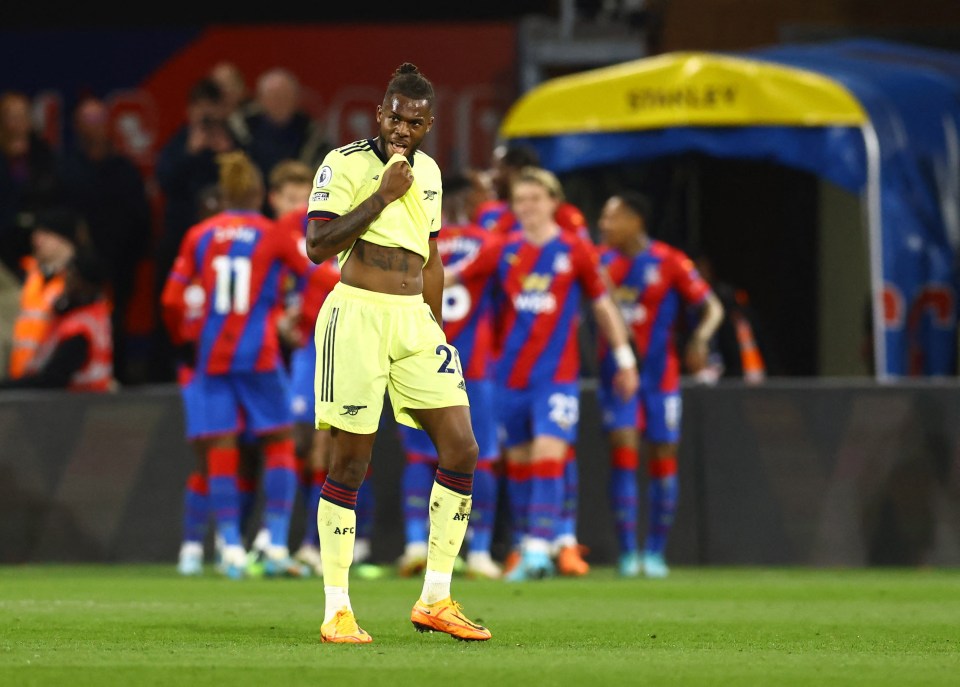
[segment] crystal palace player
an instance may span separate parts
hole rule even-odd
[[[506,235],[520,228],[519,222],[511,207],[511,190],[514,180],[526,167],[539,167],[539,156],[535,149],[528,146],[508,145],[501,144],[494,148],[489,176],[490,183],[496,198],[480,203],[475,212],[475,222],[495,234]],[[577,518],[579,507],[579,470],[575,446],[571,444],[565,457],[564,478],[564,505],[554,544],[558,572],[564,575],[581,576],[589,572],[589,564],[582,558],[586,549],[577,540]],[[554,220],[562,231],[574,233],[587,242],[592,242],[585,217],[578,207],[566,200],[560,200],[554,213]],[[503,570],[509,573],[519,560],[518,550],[514,549],[508,556]],[[522,475],[514,475],[513,479],[524,479]]]
[[[370,463],[386,390],[398,422],[426,430],[438,450],[439,462],[430,497],[430,542],[423,589],[409,616],[417,630],[441,631],[464,640],[488,640],[492,634],[466,618],[449,593],[453,567],[465,535],[470,516],[474,473],[478,454],[458,352],[448,344],[440,325],[443,270],[435,241],[440,229],[441,173],[435,161],[417,149],[432,126],[435,96],[432,84],[412,64],[404,63],[396,70],[377,109],[378,137],[348,144],[328,153],[317,173],[310,205],[306,252],[316,265],[339,253],[341,279],[323,305],[317,321],[317,419],[330,425],[334,448],[329,474],[322,488],[318,517],[325,593],[325,615],[320,637],[326,642],[367,643],[373,640],[357,623],[347,590],[355,536],[357,494]]]
[[[222,562],[229,577],[243,577],[247,560],[239,524],[238,463],[238,418],[243,414],[248,428],[262,439],[265,459],[263,486],[265,493],[265,518],[272,540],[263,569],[268,576],[300,569],[290,558],[287,546],[292,505],[296,487],[295,461],[285,377],[283,373],[274,314],[280,291],[279,279],[284,267],[304,276],[312,267],[288,233],[275,231],[274,223],[260,213],[265,193],[262,175],[243,152],[225,153],[220,159],[220,182],[225,210],[191,228],[185,236],[162,295],[164,321],[172,335],[182,331],[181,319],[184,315],[184,290],[197,278],[206,296],[202,326],[198,337],[196,375],[191,384],[204,402],[191,406],[199,415],[192,424],[197,433],[209,438],[207,452],[209,504],[224,542]]]
[[[467,576],[494,579],[501,576],[500,568],[490,557],[498,487],[494,470],[499,451],[494,405],[492,372],[493,344],[492,278],[487,275],[445,289],[443,295],[443,327],[449,341],[459,352],[463,361],[473,427],[479,446],[479,458],[475,475],[466,569]],[[436,450],[426,432],[400,424],[399,431],[407,460],[402,483],[406,547],[400,562],[400,574],[406,576],[423,569],[426,563],[428,508],[430,492],[437,461]],[[470,216],[464,210],[471,187],[468,177],[456,176],[445,181],[443,200],[443,235],[436,242],[443,265],[450,265],[474,255],[496,238],[485,229],[456,219]]]
[[[629,327],[642,364],[640,393],[626,402],[612,393],[612,374],[616,367],[607,347],[601,341],[601,384],[598,392],[611,447],[610,493],[620,548],[619,572],[625,576],[637,576],[642,568],[648,577],[661,578],[669,574],[663,556],[677,501],[677,449],[681,424],[680,365],[674,341],[674,329],[684,303],[700,308],[700,316],[685,353],[688,370],[694,374],[706,364],[708,342],[723,318],[723,307],[684,253],[648,236],[646,225],[650,206],[647,198],[631,190],[609,197],[602,210],[599,225],[605,245],[601,258],[614,285],[614,297]],[[648,443],[649,505],[648,530],[642,562],[637,550],[636,533],[637,503],[638,427]]]
[[[513,208],[522,226],[494,249],[482,251],[474,259],[447,270],[446,283],[462,283],[481,274],[495,273],[500,292],[497,301],[498,360],[496,366],[498,418],[503,431],[513,526],[520,530],[522,551],[520,564],[506,575],[508,582],[542,578],[552,573],[551,548],[562,512],[564,467],[569,446],[575,441],[579,414],[580,357],[577,334],[582,292],[590,298],[598,326],[614,347],[617,357],[616,387],[624,399],[635,393],[638,381],[636,363],[628,342],[626,328],[609,295],[593,244],[569,232],[563,232],[553,218],[563,193],[557,178],[546,170],[527,167],[516,179],[512,193]]]

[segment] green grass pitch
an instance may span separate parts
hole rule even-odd
[[[312,687],[434,685],[647,685],[657,687],[680,685],[960,685],[960,570],[705,568],[679,568],[667,580],[618,579],[610,568],[595,569],[588,577],[513,584],[455,578],[453,590],[469,616],[488,625],[495,636],[487,643],[462,643],[442,634],[417,634],[409,623],[409,611],[420,590],[420,579],[355,580],[350,592],[360,623],[376,640],[368,646],[321,645],[317,637],[322,614],[322,583],[319,579],[230,581],[209,573],[201,578],[181,579],[172,566],[0,566],[0,685],[230,685],[308,685]]]

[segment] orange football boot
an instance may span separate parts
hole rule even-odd
[[[361,644],[370,643],[374,640],[367,632],[360,628],[352,611],[343,608],[335,614],[334,618],[321,626],[321,640],[325,643],[350,643]]]
[[[491,639],[491,632],[486,628],[467,619],[463,614],[462,605],[448,597],[443,600],[429,605],[418,599],[411,612],[411,621],[418,632],[444,632],[461,641],[483,641]]]
[[[589,564],[583,559],[583,554],[587,548],[580,545],[565,546],[561,548],[557,556],[557,568],[560,574],[566,576],[584,576],[589,572],[590,568]]]

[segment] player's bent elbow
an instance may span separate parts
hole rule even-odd
[[[307,242],[306,251],[307,256],[314,264],[319,265],[326,261],[334,253],[324,251],[318,246],[312,246]]]
[[[337,252],[323,243],[321,236],[321,232],[326,223],[321,223],[312,218],[308,223],[306,232],[305,251],[309,259],[315,264],[321,264],[334,255]]]

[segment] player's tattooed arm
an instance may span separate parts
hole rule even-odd
[[[347,214],[327,220],[321,219],[311,219],[308,223],[306,235],[306,249],[308,257],[316,264],[321,264],[329,258],[348,248],[364,233],[371,222],[380,214],[387,204],[379,192],[375,192]]]

